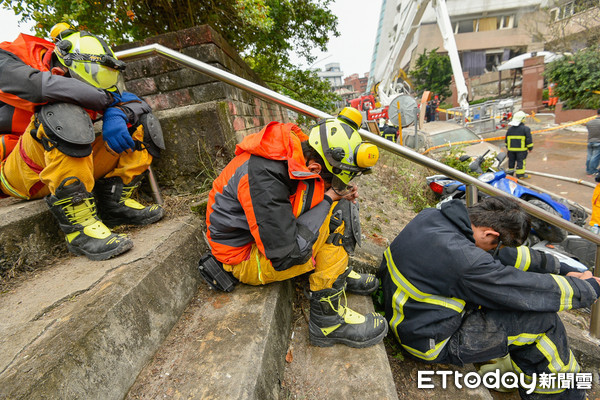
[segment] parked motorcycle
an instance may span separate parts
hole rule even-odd
[[[538,192],[521,185],[511,176],[507,176],[506,172],[502,169],[495,171],[491,168],[485,173],[481,168],[488,151],[470,163],[469,169],[480,174],[478,179],[514,196],[522,199],[544,210],[559,216],[580,226],[584,225],[587,215],[582,207],[555,200],[547,194]],[[433,192],[440,196],[442,202],[452,199],[465,199],[466,185],[443,175],[434,175],[426,178],[429,186]],[[532,229],[534,234],[542,240],[555,243],[562,243],[567,237],[567,231],[532,216]],[[497,165],[501,165],[507,153],[501,153],[496,156]],[[471,157],[463,156],[461,162]],[[480,192],[478,196],[488,196]]]

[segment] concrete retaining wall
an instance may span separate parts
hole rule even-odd
[[[127,89],[147,101],[162,123],[167,150],[162,157],[153,164],[158,179],[163,189],[172,189],[178,192],[187,192],[206,187],[206,182],[211,181],[215,174],[233,155],[235,144],[248,134],[256,132],[272,120],[289,122],[287,111],[279,106],[262,100],[246,92],[158,56],[128,62],[124,77]],[[209,26],[203,25],[149,38],[145,40],[116,47],[116,51],[157,43],[261,85],[265,86],[258,76],[251,70],[228,43]],[[211,171],[210,166],[217,167]]]

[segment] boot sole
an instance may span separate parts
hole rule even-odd
[[[347,287],[346,290],[347,293],[355,294],[357,295],[361,295],[365,296],[370,295],[376,291],[378,289],[379,285],[378,285],[372,289],[366,290],[353,290]]]
[[[70,252],[77,255],[82,255],[93,261],[100,261],[109,259],[113,257],[121,254],[129,250],[133,247],[133,241],[125,241],[118,247],[112,250],[102,253],[90,253],[69,244],[67,244],[67,247]]]
[[[349,339],[343,338],[326,338],[328,337],[320,338],[310,337],[310,343],[315,346],[320,347],[330,347],[336,344],[343,344],[355,348],[363,348],[372,346],[380,342],[386,336],[388,331],[388,326],[386,322],[384,331],[377,336],[366,341],[362,342],[354,341]]]

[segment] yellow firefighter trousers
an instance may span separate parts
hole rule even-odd
[[[146,150],[132,151],[116,154],[108,152],[101,134],[94,140],[92,153],[88,157],[77,158],[65,155],[55,148],[47,152],[41,144],[32,138],[30,132],[34,127],[33,119],[25,132],[20,138],[15,148],[0,167],[0,189],[7,195],[28,200],[42,198],[50,193],[54,194],[57,188],[65,178],[74,176],[81,180],[88,192],[92,191],[96,179],[113,177],[117,176],[122,178],[124,184],[129,184],[134,177],[146,171],[151,163],[152,157]],[[134,140],[143,141],[143,127],[140,125],[132,136]],[[45,134],[41,124],[38,129],[37,137],[41,138]],[[36,172],[30,165],[40,166],[41,172]]]
[[[328,215],[320,229],[318,238],[313,247],[313,255],[309,261],[304,264],[293,266],[283,271],[278,271],[274,269],[269,259],[259,251],[256,245],[252,246],[249,260],[244,261],[236,265],[224,265],[225,270],[233,273],[236,278],[242,282],[251,285],[262,285],[278,281],[282,281],[313,271],[309,276],[310,290],[316,291],[332,287],[335,280],[346,270],[348,263],[348,255],[343,246],[338,246],[326,243],[329,233],[329,224],[332,211],[336,203],[333,203]],[[344,229],[344,222],[334,232],[342,233]]]

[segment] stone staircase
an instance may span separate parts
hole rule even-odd
[[[362,398],[367,392],[382,400],[397,398],[383,343],[370,349],[351,349],[341,345],[324,349],[308,346],[306,322],[293,319],[296,291],[292,281],[261,287],[240,285],[230,294],[210,290],[197,273],[197,263],[206,246],[202,238],[203,218],[191,213],[165,219],[148,227],[127,229],[135,244],[131,251],[110,260],[95,262],[63,252],[58,259],[43,252],[36,253],[39,266],[47,256],[47,264],[10,285],[0,296],[0,399],[75,399],[170,398],[267,399],[287,398],[293,390],[300,390],[308,381],[312,392],[330,397]],[[37,247],[62,245],[63,237],[43,200],[27,202],[5,199],[0,204],[0,248],[5,259],[16,259],[26,254],[16,243],[37,243]],[[369,297],[349,297],[351,306],[366,313],[373,308]]]
[[[64,253],[59,259],[48,255],[49,264],[29,274],[0,295],[0,399],[324,399],[471,398],[491,399],[492,395],[484,389],[466,391],[435,389],[425,391],[416,388],[415,371],[432,367],[410,360],[394,361],[392,371],[383,343],[364,350],[338,345],[326,349],[309,346],[307,322],[308,305],[301,292],[302,282],[286,282],[260,287],[240,285],[230,294],[210,290],[197,273],[197,263],[206,246],[202,236],[203,218],[191,213],[169,217],[149,227],[128,230],[135,244],[133,249],[119,257],[99,263]],[[54,247],[62,238],[43,201],[23,202],[4,200],[0,204],[0,249],[5,259],[26,254],[16,243],[37,243],[37,247]],[[348,295],[349,307],[364,313],[372,311],[373,307],[370,297]],[[374,268],[375,253],[352,259],[357,269]],[[589,359],[592,346],[583,351]],[[597,357],[591,356],[597,372]]]

